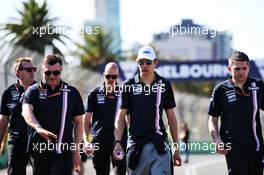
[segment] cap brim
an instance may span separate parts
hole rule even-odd
[[[137,57],[137,61],[139,59],[148,59],[153,61],[155,59],[147,56],[140,56],[142,57]]]

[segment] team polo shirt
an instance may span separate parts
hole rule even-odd
[[[167,137],[166,130],[164,123],[162,119],[163,109],[167,109],[174,108],[176,105],[172,88],[170,82],[164,78],[155,73],[155,79],[151,85],[147,85],[142,82],[138,73],[135,77],[125,81],[123,88],[121,108],[128,109],[130,114],[129,129],[129,146],[132,145],[142,139],[155,135],[161,136],[165,138]]]
[[[24,88],[17,82],[18,83],[13,84],[6,89],[3,93],[1,102],[0,113],[1,114],[5,116],[10,116],[9,123],[8,131],[9,133],[9,139],[8,143],[10,144],[19,145],[18,149],[25,151],[26,149],[25,145],[27,144],[27,130],[28,126],[25,121],[22,115],[21,116],[22,108],[21,97],[24,92]]]
[[[89,92],[87,101],[86,112],[91,112],[93,113],[92,122],[92,142],[95,143],[97,142],[101,144],[108,145],[113,145],[114,137],[114,125],[115,119],[118,103],[120,103],[121,97],[121,95],[117,88],[111,93],[106,93],[105,87],[106,86],[102,85],[98,87],[93,89]]]
[[[264,84],[261,80],[257,80],[253,78],[248,78],[242,89],[234,85],[230,79],[224,82],[217,85],[214,90],[211,100],[208,114],[214,117],[221,117],[220,138],[226,143],[232,143],[232,148],[236,148],[249,150],[253,150],[257,151],[263,148],[263,140],[261,128],[260,117],[260,109],[264,110]]]
[[[84,114],[84,106],[80,95],[78,91],[75,87],[69,85],[61,80],[60,84],[53,90],[49,85],[43,83],[35,84],[29,88],[25,93],[23,101],[23,104],[30,104],[34,107],[33,112],[37,120],[43,128],[57,135],[58,139],[60,134],[62,133],[62,143],[68,144],[69,149],[73,140],[73,128],[74,124],[73,121],[74,117]],[[35,129],[30,128],[29,133],[29,138],[28,151],[39,151],[33,147],[33,143],[35,145],[38,143],[46,143],[46,140],[37,133]],[[66,115],[65,120],[62,120],[63,97],[63,93],[66,91],[67,93],[67,104],[64,100],[64,106],[67,105]],[[52,140],[53,146],[59,141],[57,140]],[[70,151],[65,145],[65,149],[61,151]],[[52,149],[47,151],[55,152],[56,150]],[[62,132],[61,131],[61,126],[65,126]]]

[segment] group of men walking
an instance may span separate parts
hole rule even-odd
[[[106,64],[104,72],[104,83],[93,89],[89,92],[86,105],[85,106],[77,89],[61,79],[63,64],[61,57],[57,55],[48,55],[43,59],[42,68],[43,79],[35,83],[35,73],[37,69],[30,58],[18,58],[15,64],[15,70],[18,81],[3,92],[0,111],[0,144],[4,139],[7,128],[9,133],[8,148],[8,175],[26,175],[26,167],[29,162],[33,165],[33,175],[70,175],[73,171],[80,171],[82,152],[91,157],[97,175],[108,175],[110,171],[110,161],[115,175],[150,175],[173,174],[173,166],[181,166],[181,161],[179,149],[170,149],[167,129],[169,129],[173,144],[178,143],[177,119],[175,113],[176,104],[171,83],[155,71],[158,63],[155,52],[150,46],[145,46],[139,49],[137,58],[138,72],[135,76],[125,81],[122,85],[118,83],[119,71],[118,65],[113,62]],[[263,173],[263,166],[261,162],[263,157],[263,141],[259,113],[259,109],[264,110],[264,83],[248,76],[250,65],[248,56],[242,52],[236,52],[229,59],[228,70],[231,76],[228,80],[216,86],[210,102],[208,123],[211,136],[216,144],[219,153],[225,154],[229,173],[231,175],[259,175]],[[221,118],[220,135],[218,129],[218,118]],[[231,150],[226,150],[225,144],[231,143]],[[164,120],[163,111],[165,111],[168,120]],[[91,133],[93,140],[88,140]]]

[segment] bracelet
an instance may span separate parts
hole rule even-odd
[[[116,144],[117,143],[121,143],[121,140],[115,140],[114,143],[115,146]]]

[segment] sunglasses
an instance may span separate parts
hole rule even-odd
[[[240,68],[236,67],[234,69],[235,71],[246,70],[247,70],[247,67]]]
[[[117,79],[118,75],[105,75],[105,78],[108,79],[112,78],[113,79]]]
[[[48,70],[49,71],[45,71],[44,73],[46,76],[50,76],[52,74],[55,76],[57,76],[61,74],[61,71],[59,70],[52,71]]]
[[[145,62],[147,65],[151,65],[153,62],[153,61],[148,59],[144,60],[145,59],[140,59],[137,61],[139,65],[143,65]]]
[[[37,68],[35,67],[30,67],[26,68],[22,67],[18,70],[25,70],[29,73],[34,72],[36,72]]]

